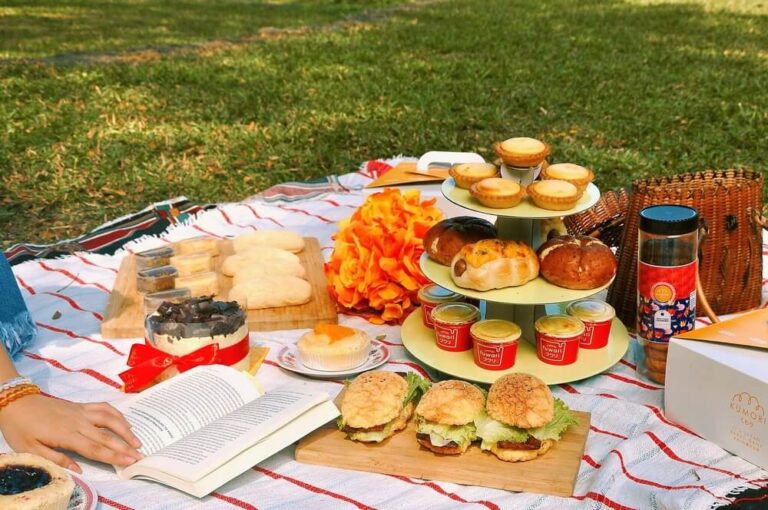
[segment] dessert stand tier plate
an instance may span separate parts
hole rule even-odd
[[[491,208],[480,204],[470,195],[469,190],[457,187],[454,178],[448,178],[442,184],[441,191],[448,200],[462,207],[478,212],[499,217],[504,217],[530,219],[546,219],[572,215],[582,212],[596,204],[600,197],[600,191],[594,184],[590,183],[581,198],[572,209],[561,211],[548,210],[536,206],[527,195],[517,206],[509,208]]]
[[[420,266],[425,276],[438,285],[461,295],[476,299],[499,303],[523,305],[533,305],[568,302],[586,298],[595,294],[607,288],[611,282],[595,289],[583,290],[573,290],[559,287],[548,282],[543,278],[539,277],[521,286],[483,291],[462,288],[456,285],[452,279],[450,267],[442,265],[430,259],[425,251],[420,258]]]
[[[449,352],[438,348],[435,342],[434,331],[423,325],[421,309],[417,309],[404,321],[401,331],[402,341],[408,352],[421,362],[436,370],[451,376],[479,383],[491,384],[505,374],[516,372],[530,373],[540,378],[548,385],[566,383],[580,380],[600,373],[617,363],[626,353],[629,343],[629,336],[625,326],[617,319],[613,321],[608,345],[604,348],[592,350],[580,349],[577,361],[571,365],[559,366],[543,363],[537,357],[535,345],[522,338],[519,343],[515,365],[509,370],[489,370],[478,367],[474,362],[472,350],[461,352]]]

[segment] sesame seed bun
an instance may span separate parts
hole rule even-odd
[[[513,373],[500,378],[490,388],[487,401],[487,411],[490,417],[505,424],[523,428],[533,428],[542,426],[550,422],[554,417],[554,398],[549,388],[543,381],[529,374]]]
[[[466,382],[457,380],[448,380],[434,384],[422,397],[416,409],[416,415],[432,422],[447,425],[464,425],[474,420],[482,411],[485,405],[485,398],[482,392],[475,386]]]
[[[346,425],[355,428],[368,428],[386,424],[400,415],[403,408],[403,402],[408,389],[408,385],[404,378],[392,372],[382,371],[370,371],[362,374],[353,380],[345,389],[340,408],[343,419]]]
[[[522,462],[532,460],[546,453],[553,445],[555,441],[549,440],[544,440],[538,450],[522,450],[499,448],[497,444],[494,444],[491,448],[491,452],[495,454],[501,460],[509,462]]]

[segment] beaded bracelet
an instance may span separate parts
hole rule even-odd
[[[10,389],[0,394],[0,411],[11,403],[25,396],[42,393],[39,387],[33,384],[28,383]]]
[[[25,384],[32,384],[32,380],[28,377],[19,376],[11,379],[1,384],[0,385],[0,393],[12,388]]]

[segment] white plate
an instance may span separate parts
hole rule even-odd
[[[75,483],[75,487],[68,506],[66,510],[95,510],[98,504],[98,495],[92,485],[91,485],[77,474],[70,472],[71,477]]]
[[[298,349],[295,344],[286,346],[278,353],[277,360],[278,365],[287,370],[310,377],[319,378],[341,378],[353,375],[374,369],[387,362],[390,356],[390,352],[385,344],[372,339],[368,358],[364,363],[352,369],[341,371],[325,371],[309,368],[303,365],[299,358]]]

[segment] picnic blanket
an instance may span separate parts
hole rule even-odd
[[[579,382],[555,386],[552,391],[572,408],[593,413],[591,429],[573,497],[562,498],[429,481],[406,477],[356,472],[296,463],[291,447],[261,463],[202,500],[148,481],[119,481],[110,467],[82,460],[84,475],[97,489],[102,507],[119,509],[236,508],[332,509],[359,508],[433,509],[450,508],[556,508],[560,510],[590,508],[631,509],[709,509],[731,504],[736,498],[757,499],[765,496],[768,473],[667,420],[663,412],[663,389],[637,376],[631,348],[626,357],[606,372]],[[32,377],[47,394],[76,401],[113,401],[121,398],[118,374],[125,369],[126,356],[135,340],[104,340],[99,335],[100,322],[122,258],[128,253],[203,234],[221,238],[259,229],[286,228],[319,238],[325,256],[330,253],[336,222],[350,215],[363,201],[363,186],[397,160],[368,162],[357,172],[311,184],[285,184],[242,202],[222,204],[199,213],[157,235],[131,241],[112,256],[83,252],[52,260],[31,260],[12,268],[40,334],[15,360],[21,373]],[[396,371],[411,370],[431,378],[436,377],[410,357],[402,344],[398,326],[373,326],[359,317],[340,315],[340,323],[367,330],[373,337],[383,336],[393,355],[384,369]],[[274,360],[281,346],[296,341],[303,330],[251,333],[251,343],[271,347],[269,356],[257,376],[267,390],[300,376],[281,370]],[[334,395],[342,388],[342,381],[316,381],[312,384]],[[764,301],[768,296],[768,287],[764,278]],[[424,195],[440,193],[435,187]],[[8,450],[6,443],[0,443],[0,450]]]

